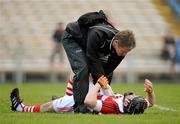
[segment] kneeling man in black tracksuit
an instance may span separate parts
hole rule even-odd
[[[74,83],[73,88],[75,104],[74,107],[75,112],[79,113],[87,113],[86,108],[84,104],[84,100],[86,95],[88,91],[88,83],[89,74],[91,73],[94,82],[96,82],[98,78],[103,75],[107,77],[110,84],[115,68],[119,65],[128,52],[132,50],[136,45],[135,38],[133,32],[129,30],[120,31],[115,28],[107,21],[104,13],[101,11],[99,12],[94,12],[95,16],[90,13],[86,14],[85,17],[86,18],[92,17],[92,22],[88,22],[90,19],[83,20],[81,15],[78,21],[74,22],[68,24],[62,38],[62,42],[68,58],[72,69],[74,73],[73,81]],[[83,25],[82,23],[89,23]],[[98,16],[95,14],[101,14]]]

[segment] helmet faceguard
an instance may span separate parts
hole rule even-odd
[[[127,99],[129,100],[125,100],[129,103],[128,104],[127,106],[124,106],[124,113],[131,114],[143,114],[145,109],[147,108],[147,104],[146,100],[142,97],[140,96],[136,96],[138,97],[135,97],[131,100]],[[124,95],[124,96],[124,101],[126,98],[125,99],[126,95]],[[127,95],[131,95],[133,94],[129,94]]]

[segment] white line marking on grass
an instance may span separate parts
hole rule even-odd
[[[161,106],[161,105],[154,104],[154,107],[158,108],[159,110],[166,111],[170,111],[175,112],[177,110],[170,108]]]

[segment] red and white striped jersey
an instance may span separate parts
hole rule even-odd
[[[116,96],[108,96],[102,95],[97,97],[98,101],[97,99],[97,104],[95,108],[93,109],[104,114],[117,114],[124,113],[123,108],[123,95],[119,94],[114,95]]]

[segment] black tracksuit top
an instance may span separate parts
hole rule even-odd
[[[92,75],[94,82],[96,82],[98,78],[102,75],[104,75],[108,77],[108,78],[110,82],[112,78],[112,74],[115,69],[120,63],[123,60],[124,56],[118,56],[113,46],[112,45],[112,40],[115,35],[118,31],[118,30],[111,26],[106,24],[98,24],[89,28],[88,30],[84,30],[81,28],[79,28],[77,22],[73,23],[75,24],[71,23],[69,26],[69,27],[71,31],[66,31],[73,35],[74,32],[76,35],[75,37],[78,37],[75,41],[84,49],[87,56],[88,64],[90,72]],[[77,33],[80,31],[82,33]],[[77,34],[80,34],[79,37]]]

